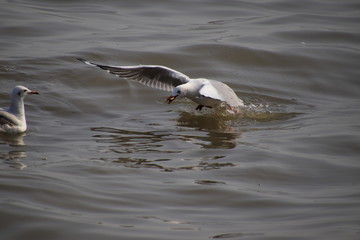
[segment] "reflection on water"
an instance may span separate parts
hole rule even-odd
[[[4,166],[0,165],[0,169],[12,168],[20,170],[26,168],[26,165],[20,161],[21,158],[25,158],[27,156],[25,152],[21,151],[11,151],[7,152],[0,152],[0,159],[4,160],[2,162],[6,165]]]
[[[198,159],[192,159],[195,161],[190,161],[190,159],[187,159],[188,163],[187,162],[181,166],[177,166],[175,167],[166,165],[168,164],[172,165],[175,163],[169,163],[169,161],[176,160],[182,160],[180,159],[161,159],[157,160],[139,159],[129,157],[123,158],[119,158],[112,161],[115,163],[120,163],[126,167],[137,168],[153,168],[168,172],[182,170],[197,170],[195,171],[204,170],[210,170],[219,169],[225,167],[231,167],[235,166],[233,163],[225,162],[224,163],[220,162],[209,162],[206,160],[213,160],[220,159],[225,156],[214,156],[214,159],[200,159],[196,161]],[[177,162],[176,165],[180,165]]]
[[[111,147],[113,152],[120,153],[149,153],[153,152],[170,153],[177,153],[181,151],[168,150],[160,149],[163,145],[162,142],[171,140],[177,137],[169,135],[159,131],[147,132],[118,129],[106,127],[100,127],[96,128],[91,128],[92,131],[102,132],[104,134],[93,135],[95,136],[97,142],[106,143],[110,143],[109,147]],[[104,133],[109,133],[105,135]]]
[[[3,144],[11,146],[25,146],[25,143],[23,139],[26,134],[26,133],[17,134],[13,135],[13,134],[0,133],[0,144]]]
[[[217,136],[216,133],[203,136],[190,135],[180,131],[178,135],[166,132],[156,131],[147,132],[139,131],[134,131],[104,127],[98,127],[91,130],[102,133],[93,136],[98,143],[107,144],[102,146],[104,155],[101,160],[107,161],[109,160],[116,163],[120,163],[126,167],[137,168],[141,167],[150,168],[156,168],[164,171],[185,170],[204,170],[217,169],[223,167],[233,166],[233,163],[220,162],[224,156],[218,154],[207,156],[201,156],[189,159],[183,153],[190,150],[194,152],[194,145],[207,146],[211,145],[216,148],[221,146],[225,148],[229,147],[228,140],[223,135]],[[179,145],[179,140],[184,145]],[[214,141],[213,138],[219,138]],[[203,142],[209,142],[207,145]],[[230,144],[232,148],[234,144]],[[107,156],[110,152],[111,156]]]
[[[241,128],[233,125],[235,118],[233,115],[221,115],[215,112],[208,114],[200,115],[187,112],[181,112],[179,117],[177,120],[177,125],[181,127],[193,128],[201,130],[207,134],[204,136],[187,136],[187,138],[197,140],[201,140],[198,144],[203,148],[207,148],[211,149],[218,148],[227,149],[231,149],[236,147],[237,143],[236,139],[241,138]]]
[[[0,153],[0,158],[5,165],[4,166],[0,165],[0,169],[13,168],[21,170],[25,168],[27,166],[18,159],[24,158],[28,155],[23,151],[8,151],[8,149],[5,151],[1,150]],[[13,135],[4,133],[0,133],[0,146],[2,145],[6,145],[16,147],[25,145],[23,138],[26,134],[25,133],[21,134]]]
[[[163,130],[151,128],[151,130],[135,130],[107,127],[95,127],[90,129],[98,133],[92,136],[98,144],[98,151],[103,153],[99,160],[121,163],[124,166],[134,168],[153,168],[160,169],[164,171],[185,170],[208,170],[234,166],[234,163],[225,162],[225,155],[221,154],[221,149],[233,149],[239,144],[249,144],[241,140],[243,132],[248,131],[258,130],[259,126],[253,128],[249,128],[249,122],[270,122],[275,120],[286,119],[296,116],[296,113],[277,113],[269,111],[254,111],[249,108],[236,115],[232,114],[224,114],[217,111],[199,112],[180,112],[176,122],[177,127],[173,129]],[[190,150],[194,153],[195,157],[188,158]],[[212,151],[204,151],[204,149],[219,149],[215,153]]]
[[[231,126],[231,121],[236,119],[236,115],[228,115],[224,114],[214,111],[207,114],[202,113],[196,114],[188,112],[181,112],[179,117],[177,120],[178,126],[194,128],[201,130],[212,131],[216,131],[220,132],[229,133],[237,130]]]

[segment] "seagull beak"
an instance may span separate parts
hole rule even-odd
[[[168,105],[169,104],[174,100],[175,100],[178,95],[174,95],[176,96],[169,96],[166,101],[167,101]]]
[[[28,93],[29,95],[32,94],[40,94],[36,91],[29,91]]]

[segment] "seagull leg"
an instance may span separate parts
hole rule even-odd
[[[200,110],[198,111],[202,110],[203,107],[207,107],[211,109],[212,107],[211,106],[199,105],[196,107],[196,110]]]
[[[229,105],[226,106],[233,112],[235,113],[239,113],[237,112],[239,111]]]
[[[203,110],[201,109],[205,106],[203,105],[198,105],[195,110],[200,110],[198,111]]]

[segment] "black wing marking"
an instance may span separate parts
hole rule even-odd
[[[0,125],[4,125],[6,124],[10,126],[15,126],[19,124],[19,122],[16,118],[16,117],[7,112],[3,111],[0,111]]]

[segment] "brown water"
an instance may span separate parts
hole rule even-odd
[[[360,2],[355,0],[333,1],[201,1],[1,1],[0,16],[0,105],[8,106],[10,90],[16,85],[24,85],[42,94],[25,99],[29,129],[24,136],[0,135],[0,239],[295,239],[360,239],[360,27]],[[78,56],[98,63],[120,65],[155,64],[168,66],[192,77],[205,77],[226,82],[247,104],[238,116],[227,116],[213,110],[195,111],[195,103],[178,99],[170,106],[164,102],[169,93],[155,90],[133,82],[129,82],[76,61]]]

